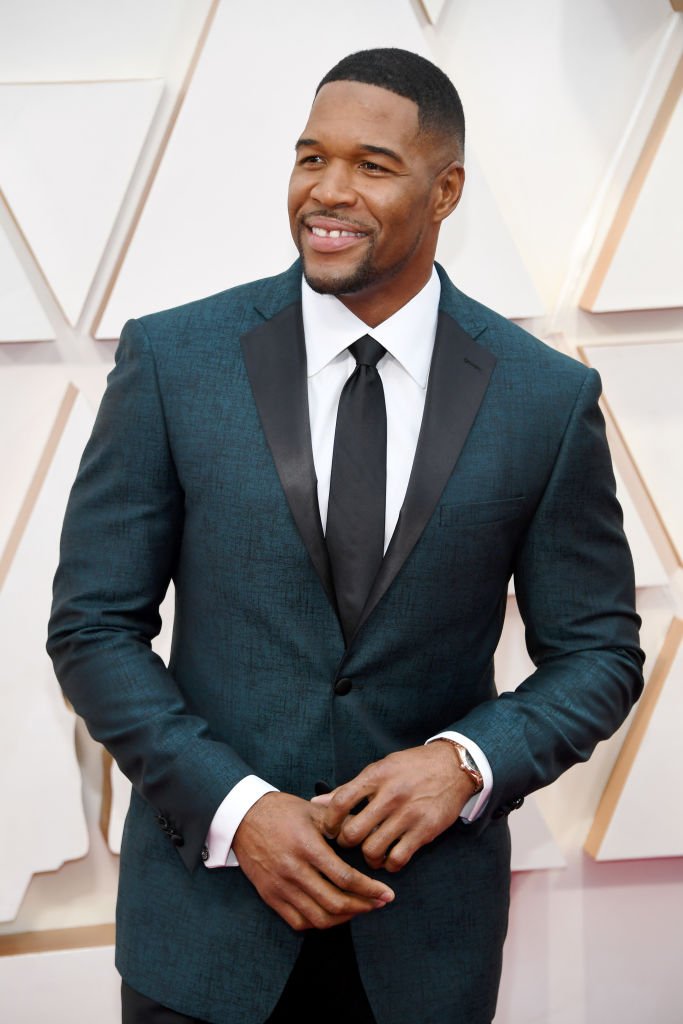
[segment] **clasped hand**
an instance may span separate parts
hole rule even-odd
[[[379,909],[394,899],[391,887],[354,869],[341,859],[327,840],[335,840],[340,847],[360,846],[368,866],[395,872],[406,866],[415,852],[455,822],[472,792],[472,784],[459,768],[454,752],[446,742],[434,743],[397,752],[367,766],[354,779],[326,795],[307,801],[286,793],[266,793],[248,812],[233,838],[233,848],[242,869],[266,903],[296,930],[331,927],[346,922],[359,914]],[[350,813],[365,799],[366,806],[356,814]]]

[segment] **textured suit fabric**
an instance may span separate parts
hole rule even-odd
[[[252,1024],[273,1011],[302,942],[258,897],[241,870],[205,871],[200,850],[217,805],[240,778],[253,771],[283,790],[309,798],[317,780],[339,785],[374,760],[451,727],[473,738],[490,759],[495,784],[484,816],[471,828],[456,823],[389,880],[397,893],[395,903],[351,923],[361,976],[378,1024],[487,1024],[493,1018],[508,911],[509,837],[506,814],[522,797],[555,778],[619,726],[642,687],[631,561],[624,539],[598,401],[599,376],[539,342],[455,289],[443,273],[440,321],[420,442],[406,503],[360,627],[346,652],[326,573],[321,531],[315,515],[300,322],[300,269],[126,324],[107,390],[67,508],[48,647],[66,695],[134,783],[123,839],[117,921],[117,965],[131,987],[184,1013],[218,1024]],[[501,631],[511,573],[537,671],[513,694],[496,697],[492,659]],[[168,671],[149,647],[159,627],[158,608],[171,578],[177,588],[174,638]],[[343,697],[333,691],[340,675],[353,683]]]
[[[327,1024],[376,1024],[359,976],[348,924],[322,931],[310,930],[305,934],[300,953],[277,1005],[265,1024],[318,1024],[322,1017]],[[133,990],[124,981],[121,986],[122,1008],[122,1024],[206,1024],[197,1018],[181,1014]]]
[[[182,1014],[168,1007],[137,992],[122,980],[121,987],[121,1024],[207,1024],[198,1018]]]

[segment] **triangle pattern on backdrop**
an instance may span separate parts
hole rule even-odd
[[[581,300],[582,307],[592,312],[669,308],[683,306],[683,205],[681,201],[681,153],[683,149],[683,56],[675,72],[618,208]]]
[[[423,9],[431,24],[436,24],[446,4],[447,0],[420,0]]]
[[[2,869],[0,873],[0,922],[14,919],[33,874],[57,869],[66,861],[85,856],[89,842],[81,795],[82,781],[74,744],[75,718],[61,697],[44,644],[45,625],[50,611],[52,579],[57,562],[61,524],[70,488],[94,420],[93,411],[72,383],[67,389],[0,565],[0,776],[12,780],[3,814]]]
[[[0,343],[27,341],[42,341],[54,339],[54,331],[31,285],[24,269],[5,232],[0,227]]]
[[[134,171],[162,94],[163,82],[156,80],[18,84],[0,84],[0,184],[9,206],[62,310],[71,325],[77,322]],[[25,329],[21,340],[32,340],[33,335]]]
[[[683,518],[680,511],[683,506],[683,411],[680,400],[680,389],[683,378],[683,341],[634,343],[585,346],[584,352],[589,364],[600,372],[604,386],[605,398],[615,422],[674,549],[679,563],[683,566]]]
[[[598,861],[683,856],[683,817],[680,813],[681,793],[683,789],[683,766],[680,755],[680,725],[683,720],[683,620],[675,619],[670,628],[643,695],[635,711],[631,726],[604,791],[585,845],[586,851]]]
[[[475,154],[470,147],[467,156],[467,181],[459,206],[442,226],[437,255],[454,282],[463,291],[512,320],[543,316],[545,312],[542,300],[529,274]]]

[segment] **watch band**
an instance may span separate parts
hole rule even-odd
[[[480,792],[484,786],[483,777],[469,751],[460,743],[445,736],[441,736],[436,739],[447,742],[455,749],[458,760],[460,769],[469,777],[474,787],[473,795]]]

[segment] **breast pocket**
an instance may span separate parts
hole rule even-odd
[[[473,526],[500,523],[517,518],[521,513],[525,499],[523,495],[514,497],[489,501],[451,504],[444,504],[440,506],[439,515],[439,525],[447,527]]]

